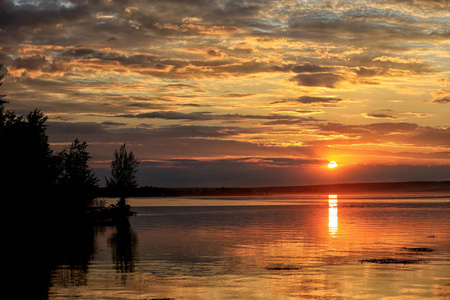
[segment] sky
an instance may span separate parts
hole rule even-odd
[[[141,162],[138,174],[140,185],[164,187],[202,187],[281,186],[337,183],[426,180],[450,180],[450,2],[446,0],[368,0],[364,1],[278,0],[273,1],[189,0],[140,1],[136,0],[12,0],[0,0],[0,62],[6,66],[1,72],[8,74],[0,92],[7,95],[8,109],[24,114],[38,107],[48,118],[48,135],[52,148],[59,151],[77,138],[88,143],[92,167],[103,184],[114,150],[124,143]],[[338,168],[327,168],[328,161],[336,161]]]

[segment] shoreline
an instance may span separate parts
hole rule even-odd
[[[130,192],[129,197],[187,197],[210,196],[282,196],[309,195],[313,196],[335,194],[348,195],[348,196],[357,194],[371,195],[390,194],[394,195],[403,194],[417,194],[421,195],[430,194],[442,194],[443,197],[450,195],[450,181],[411,181],[409,182],[386,182],[364,183],[349,183],[318,185],[296,186],[250,187],[190,187],[176,188],[144,187],[140,187]],[[100,188],[99,193],[97,197],[115,197],[115,195],[111,194],[104,188]]]

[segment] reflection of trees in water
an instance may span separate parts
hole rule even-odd
[[[87,283],[88,264],[95,250],[95,237],[92,225],[84,223],[77,223],[74,219],[69,220],[71,221],[39,224],[34,224],[34,226],[26,226],[26,233],[22,232],[19,236],[27,236],[23,247],[28,250],[22,260],[30,279],[30,284],[23,285],[29,287],[23,292],[31,296],[25,299],[47,299],[50,287],[54,284],[81,286]]]
[[[62,285],[83,286],[87,286],[87,276],[88,272],[86,266],[87,265],[80,265],[76,266],[72,265],[65,265],[63,266],[59,266],[57,271],[52,275],[52,283]]]
[[[97,251],[96,246],[96,239],[107,230],[106,225],[94,226],[91,224],[82,224],[84,225],[65,227],[62,229],[56,229],[36,242],[42,248],[39,254],[36,250],[34,257],[29,257],[28,268],[35,270],[29,273],[37,273],[32,276],[37,280],[38,287],[34,292],[33,299],[48,299],[49,289],[52,285],[75,286],[86,286],[88,283],[89,267],[89,263]],[[135,260],[135,250],[137,241],[137,237],[130,226],[127,219],[124,222],[108,225],[107,226],[113,226],[115,230],[108,239],[108,245],[111,247],[115,271],[122,273],[127,273],[134,272]]]
[[[87,285],[88,264],[95,250],[95,234],[92,226],[88,224],[82,224],[75,227],[64,228],[64,230],[58,230],[57,235],[54,239],[51,252],[54,256],[49,258],[54,261],[54,271],[52,273],[52,282],[55,284],[79,286]]]
[[[135,254],[137,241],[137,237],[127,221],[116,226],[116,232],[108,239],[108,243],[112,249],[113,261],[115,264],[115,268],[117,272],[122,273],[130,273],[134,272],[135,262]]]

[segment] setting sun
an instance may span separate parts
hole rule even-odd
[[[333,169],[331,168],[336,168],[338,166],[336,162],[334,161],[330,161],[328,164],[328,168]]]

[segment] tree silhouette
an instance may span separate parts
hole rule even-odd
[[[76,138],[69,148],[62,150],[57,156],[59,171],[59,175],[57,179],[57,184],[65,193],[65,197],[77,208],[82,209],[91,205],[94,199],[94,191],[97,186],[98,179],[94,175],[92,170],[89,166],[88,163],[91,158],[86,149],[88,145],[85,141],[81,142]]]
[[[22,200],[23,207],[31,214],[42,220],[54,215],[65,216],[69,215],[76,216],[80,213],[87,212],[86,208],[92,205],[94,201],[98,181],[89,165],[90,156],[87,150],[88,144],[77,139],[68,147],[55,155],[49,145],[47,131],[47,118],[41,111],[37,109],[25,115],[18,115],[14,111],[6,110],[5,105],[9,102],[2,99],[6,96],[0,93],[0,197],[11,203]],[[129,191],[137,186],[136,172],[139,163],[132,152],[127,152],[124,144],[119,151],[115,150],[113,160],[111,164],[111,179],[107,181],[107,186],[120,195],[119,205],[125,206],[125,200]],[[4,66],[0,64],[0,87],[4,78]]]
[[[18,115],[13,111],[5,109],[8,101],[2,100],[6,95],[0,95],[0,197],[7,203],[16,207],[20,204],[22,217],[28,220],[46,220],[57,210],[54,200],[58,198],[56,184],[57,172],[53,153],[49,145],[47,133],[46,117],[41,111],[37,109],[25,115]],[[0,87],[4,78],[4,68],[0,65]]]
[[[3,107],[3,104],[7,103],[7,101],[1,99],[7,96],[5,95],[0,94],[0,102],[2,113],[4,109]],[[0,87],[2,86],[5,75],[0,73]],[[3,64],[0,64],[0,72],[5,69]]]
[[[1,180],[3,188],[2,194],[13,200],[18,199],[24,200],[32,195],[37,196],[42,196],[50,190],[53,183],[54,174],[52,171],[52,151],[49,146],[46,132],[47,126],[45,123],[47,119],[40,110],[35,110],[24,116],[19,116],[14,112],[5,110],[4,104],[7,102],[3,101],[0,105],[0,157],[2,164]]]
[[[130,191],[138,186],[138,183],[136,174],[138,170],[139,161],[135,157],[133,152],[131,151],[128,153],[126,149],[126,145],[124,144],[120,147],[119,151],[115,150],[113,155],[113,159],[111,163],[111,175],[110,179],[106,179],[107,187],[113,191],[113,193],[119,195],[120,199],[118,203],[119,205],[124,206],[125,205],[125,201],[128,196]]]

